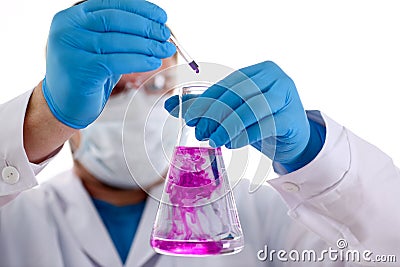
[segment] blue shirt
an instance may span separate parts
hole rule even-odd
[[[141,202],[137,204],[122,206],[116,206],[107,202],[100,200],[92,198],[94,204],[106,228],[123,263],[125,263],[127,257],[129,253],[131,245],[133,241],[140,219],[144,209],[146,201]]]

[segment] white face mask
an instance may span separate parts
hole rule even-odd
[[[141,90],[132,90],[127,94],[121,94],[110,98],[100,117],[92,124],[85,129],[81,130],[81,140],[79,148],[75,151],[74,156],[89,172],[102,182],[111,186],[125,189],[140,188],[147,188],[165,176],[173,150],[178,132],[178,122],[162,107],[166,96],[160,99],[160,95],[149,95]],[[124,122],[125,110],[126,118]],[[130,105],[129,102],[133,95]]]

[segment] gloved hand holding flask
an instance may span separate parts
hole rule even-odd
[[[117,0],[111,1],[90,0],[57,13],[52,22],[48,39],[46,63],[46,74],[42,87],[45,99],[53,115],[64,124],[76,129],[84,128],[96,119],[103,109],[113,88],[119,79],[121,74],[154,70],[161,66],[161,59],[172,56],[176,50],[175,46],[168,41],[171,32],[165,25],[168,16],[160,7],[143,0]]]
[[[187,102],[187,109],[184,117],[188,125],[196,127],[196,138],[200,140],[209,139],[214,146],[225,146],[229,148],[239,148],[247,145],[251,145],[281,165],[289,172],[299,169],[314,159],[322,147],[325,139],[325,128],[307,118],[306,114],[294,83],[275,63],[268,61],[238,70],[212,86],[200,96]],[[165,108],[173,114],[179,100],[175,96],[166,101]]]

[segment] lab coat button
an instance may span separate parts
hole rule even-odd
[[[15,167],[11,166],[7,166],[3,168],[2,173],[2,178],[5,183],[10,184],[14,184],[18,182],[19,180],[19,173],[17,169]]]
[[[290,192],[298,192],[300,190],[299,186],[293,183],[289,182],[284,182],[282,185],[282,187],[285,191]]]

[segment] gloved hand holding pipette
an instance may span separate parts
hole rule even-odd
[[[132,1],[128,0],[108,1],[91,0],[58,13],[53,20],[48,38],[46,76],[43,82],[43,93],[50,110],[57,119],[66,125],[77,129],[84,128],[99,116],[121,74],[154,70],[161,66],[161,59],[172,56],[176,50],[175,46],[167,41],[170,37],[170,31],[166,26],[167,15],[161,8],[147,1]]]
[[[189,104],[185,113],[185,119],[188,125],[196,127],[196,138],[200,140],[208,139],[216,146],[225,146],[229,148],[239,148],[250,144],[276,162],[282,164],[287,171],[291,172],[304,166],[314,158],[322,148],[325,138],[325,128],[308,119],[303,107],[294,83],[275,63],[268,61],[247,67],[235,72],[211,87],[203,94],[194,100],[188,101]],[[173,116],[179,101],[175,95],[166,101],[165,107]]]

